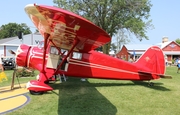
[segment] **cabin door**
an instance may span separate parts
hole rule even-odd
[[[50,50],[48,54],[47,65],[45,65],[49,68],[57,69],[58,64],[59,64],[60,59],[61,55],[60,57],[59,52],[56,47],[51,46]]]

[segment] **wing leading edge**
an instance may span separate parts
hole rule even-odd
[[[86,52],[97,48],[109,42],[110,42],[111,38],[106,32],[94,24],[87,20],[73,13],[59,8],[49,6],[30,4],[32,5],[27,5],[25,8],[26,13],[27,13],[34,24],[42,35],[45,33],[51,34],[49,39],[57,46],[61,48],[68,49],[70,49],[73,45],[73,41],[78,38],[79,42],[76,47],[75,50],[79,51],[83,51]]]

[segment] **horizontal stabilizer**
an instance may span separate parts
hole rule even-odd
[[[172,76],[168,75],[156,74],[157,75],[161,78],[170,79],[172,79]],[[142,71],[138,71],[138,73],[143,74],[149,75],[153,74],[153,73]]]
[[[138,73],[145,74],[151,74],[153,73],[142,71],[138,71]]]
[[[168,75],[158,75],[162,78],[168,79],[172,79],[172,76]]]

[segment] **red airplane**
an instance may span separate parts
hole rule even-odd
[[[58,8],[49,6],[32,4],[26,6],[25,10],[29,17],[37,28],[44,38],[44,40],[39,46],[35,47],[28,46],[24,44],[20,45],[16,53],[16,62],[18,66],[33,68],[39,71],[38,79],[27,82],[27,88],[31,94],[43,94],[44,92],[53,90],[54,89],[47,84],[48,81],[53,79],[53,75],[57,75],[57,74],[76,77],[85,78],[113,79],[118,80],[139,80],[141,81],[146,80],[148,81],[161,78],[172,78],[169,76],[165,76],[165,62],[164,55],[162,51],[159,47],[155,46],[150,47],[136,62],[132,63],[118,59],[108,55],[95,51],[95,49],[110,42],[111,38],[106,32],[89,21],[71,12]]]

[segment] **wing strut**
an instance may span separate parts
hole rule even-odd
[[[60,69],[63,64],[67,59],[73,51],[73,50],[79,42],[78,38],[77,40],[76,38],[73,43],[73,45],[71,49],[70,49],[68,53],[62,60],[62,61],[58,66],[54,74],[56,74],[59,69]]]
[[[45,33],[44,34],[44,44],[43,57],[43,61],[42,68],[41,72],[44,73],[45,73],[45,65],[46,57],[46,53],[48,45],[49,44],[48,39],[50,35],[51,34]]]

